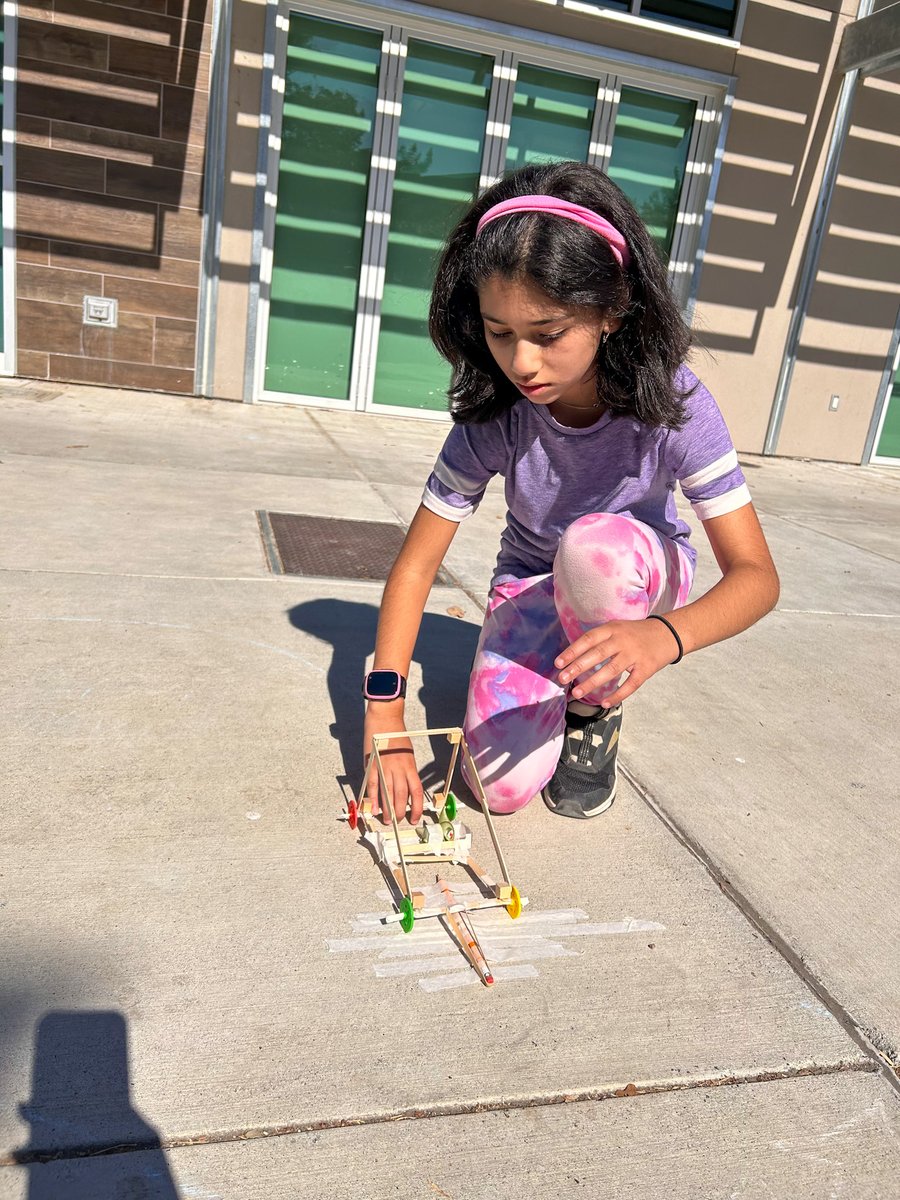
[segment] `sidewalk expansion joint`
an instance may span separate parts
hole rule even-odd
[[[639,796],[666,828],[699,862],[727,898],[732,902],[755,929],[762,935],[841,1026],[850,1038],[871,1062],[870,1070],[879,1071],[894,1090],[900,1094],[900,1063],[893,1061],[873,1042],[848,1011],[809,969],[801,956],[761,913],[745,894],[734,885],[697,840],[688,833],[666,810],[662,804],[644,784],[620,761],[619,769]]]
[[[151,1138],[131,1143],[100,1144],[54,1150],[23,1151],[0,1157],[0,1167],[4,1167],[157,1150],[169,1150],[201,1145],[230,1144],[245,1141],[324,1132],[329,1130],[365,1127],[411,1120],[424,1120],[541,1108],[566,1104],[596,1102],[705,1089],[769,1083],[809,1077],[874,1072],[879,1068],[873,1063],[856,1061],[819,1064],[776,1070],[749,1071],[744,1074],[692,1079],[681,1078],[657,1083],[616,1085],[508,1099],[454,1103],[449,1102],[334,1119],[242,1128],[213,1133]]]

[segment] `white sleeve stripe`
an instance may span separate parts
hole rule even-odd
[[[748,486],[744,483],[720,496],[692,503],[693,510],[700,520],[704,520],[729,513],[751,502],[751,497]]]
[[[439,456],[432,470],[440,482],[453,491],[463,495],[470,495],[480,493],[485,486],[485,482],[470,479],[461,473],[448,466],[449,465]]]
[[[458,508],[446,503],[426,488],[422,496],[422,503],[427,509],[444,518],[458,523],[471,516],[476,509],[478,505],[470,505],[464,508]]]
[[[719,459],[691,475],[681,480],[682,491],[707,484],[729,473],[738,467],[737,451],[733,449]]]

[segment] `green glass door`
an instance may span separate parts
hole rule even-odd
[[[612,151],[608,173],[634,204],[662,253],[667,258],[672,245],[696,108],[695,100],[654,93],[631,87],[622,87],[615,124]]]
[[[672,251],[679,211],[697,200],[684,185],[697,117],[697,100],[621,85],[616,108],[606,99],[611,81],[599,61],[597,73],[519,61],[519,52],[473,32],[470,46],[439,44],[389,23],[377,28],[291,11],[284,33],[283,101],[274,214],[267,228],[272,278],[260,272],[261,370],[265,398],[295,398],[357,409],[446,412],[449,369],[430,344],[426,318],[435,266],[446,236],[485,179],[529,164],[568,160],[600,162],[637,206],[665,257]],[[892,406],[884,437],[890,436],[897,409]],[[680,226],[677,255],[684,258]]]
[[[598,81],[558,71],[522,64],[518,68],[505,166],[507,172],[530,164],[566,160],[586,161],[589,153],[591,132],[597,95]]]
[[[289,25],[264,385],[268,391],[342,400],[349,399],[358,291],[383,33],[293,13]]]
[[[408,46],[402,99],[373,398],[375,405],[446,412],[449,368],[433,348],[427,332],[427,315],[435,265],[446,235],[476,193],[479,184],[493,66],[493,57],[410,39]]]
[[[887,408],[878,441],[875,453],[878,458],[893,459],[900,460],[900,363],[899,361],[894,375],[892,388],[887,403]]]

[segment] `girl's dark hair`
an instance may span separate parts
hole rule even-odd
[[[531,281],[560,304],[598,309],[621,319],[621,326],[597,352],[597,395],[613,414],[631,414],[648,425],[679,428],[685,423],[684,398],[673,379],[691,344],[691,336],[669,287],[666,273],[655,245],[637,212],[623,193],[601,170],[576,161],[524,167],[498,182],[475,201],[449,237],[438,266],[429,313],[429,331],[434,344],[454,369],[449,395],[452,418],[459,423],[488,421],[514,405],[520,393],[501,371],[487,346],[476,289],[491,276]],[[632,259],[624,271],[603,238],[579,222],[540,212],[513,214],[490,222],[476,238],[477,222],[490,207],[514,197],[528,194],[549,195],[592,209],[612,223],[624,236]]]

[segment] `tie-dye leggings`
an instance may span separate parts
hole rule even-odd
[[[651,612],[668,612],[686,603],[692,582],[692,568],[686,553],[674,542],[628,516],[601,513],[584,516],[568,527],[561,540],[551,574],[497,582],[492,589],[470,680],[465,733],[492,811],[507,814],[525,806],[549,780],[561,754],[569,686],[559,685],[554,661],[564,648],[588,630],[611,620],[644,620]],[[599,704],[619,685],[616,680],[581,698],[583,702]]]

